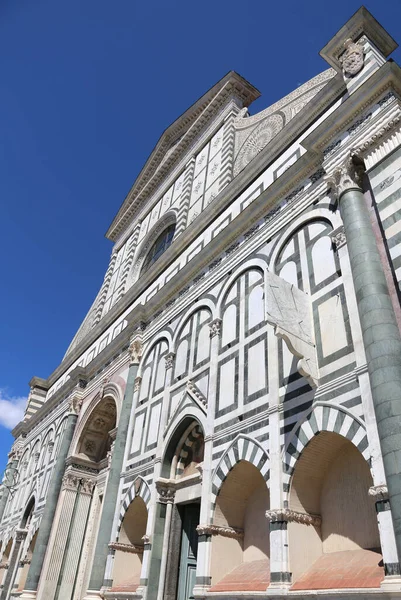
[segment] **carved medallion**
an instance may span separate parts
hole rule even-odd
[[[364,52],[363,47],[358,44],[359,43],[354,43],[351,39],[347,39],[344,44],[346,49],[344,54],[340,57],[340,61],[342,64],[344,75],[347,77],[353,77],[363,69],[364,63]]]

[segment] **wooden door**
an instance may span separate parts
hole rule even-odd
[[[195,528],[199,525],[200,509],[200,504],[189,504],[182,507],[182,521],[183,525],[182,530],[181,551],[179,571],[178,590],[177,600],[190,600],[194,599],[193,590],[196,580],[197,550],[198,544],[198,535]]]

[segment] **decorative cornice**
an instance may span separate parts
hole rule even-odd
[[[142,545],[128,544],[117,542],[110,542],[108,545],[109,548],[115,551],[120,551],[124,553],[141,554],[143,554],[144,550],[144,546]]]
[[[372,136],[361,144],[352,150],[353,154],[363,157],[365,157],[368,152],[370,152],[378,146],[385,141],[385,139],[391,136],[401,121],[401,114],[394,118],[389,121]]]
[[[220,536],[229,538],[238,539],[238,540],[243,539],[244,535],[244,529],[236,528],[228,526],[222,526],[211,524],[209,525],[198,525],[196,529],[198,535],[207,535]]]
[[[203,406],[207,407],[207,400],[206,398],[192,380],[188,379],[186,386],[188,392],[194,396]]]
[[[281,509],[275,509],[269,510],[265,512],[266,517],[269,522],[294,522],[307,525],[320,526],[321,524],[321,516],[295,511],[285,508]]]

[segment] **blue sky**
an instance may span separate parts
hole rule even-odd
[[[2,288],[0,299],[0,472],[13,438],[8,432],[20,415],[32,375],[46,377],[56,368],[101,284],[113,245],[103,235],[162,131],[231,68],[238,71],[263,93],[250,110],[254,114],[328,67],[317,53],[359,7],[361,0],[339,0],[331,3],[306,0],[269,1],[205,0],[199,4],[181,0],[161,1],[111,0],[1,0],[0,9],[0,167],[1,230],[0,245]],[[395,38],[401,42],[401,0],[371,0],[365,5]],[[401,52],[397,49],[392,58],[401,63]]]

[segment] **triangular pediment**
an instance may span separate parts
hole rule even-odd
[[[206,415],[207,413],[207,401],[197,386],[190,379],[182,393],[182,398],[177,403],[170,416],[164,432],[164,437],[166,437],[171,425],[175,420],[177,416],[182,415],[194,408],[199,409]]]
[[[178,163],[193,142],[202,132],[223,107],[234,98],[240,106],[248,106],[260,96],[260,92],[247,81],[234,71],[231,71],[212,87],[163,132],[156,145],[132,187],[106,234],[113,242],[131,220],[136,211],[140,209],[146,200],[157,188],[161,182]]]

